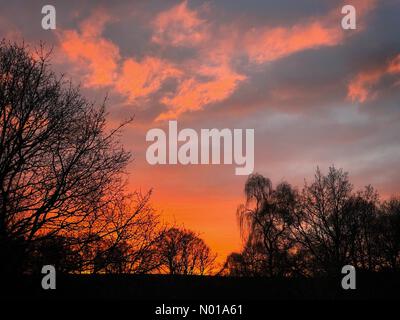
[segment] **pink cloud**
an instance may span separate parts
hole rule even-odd
[[[159,14],[153,23],[153,29],[154,33],[152,39],[156,43],[174,46],[193,46],[205,41],[208,37],[206,21],[199,18],[198,11],[188,9],[187,1],[183,1],[183,2]]]
[[[168,106],[168,111],[163,113],[158,116],[157,120],[164,120],[177,118],[181,114],[185,112],[200,110],[206,105],[224,100],[234,92],[240,82],[246,79],[246,77],[233,71],[229,65],[220,65],[218,66],[202,66],[198,72],[198,75],[203,75],[211,78],[211,80],[205,81],[198,80],[194,77],[184,80],[180,85],[176,93],[171,96],[167,96],[162,99],[163,103]]]
[[[73,30],[62,31],[58,34],[60,41],[61,48],[72,62],[76,63],[79,68],[84,68],[86,71],[85,81],[84,85],[88,87],[98,87],[112,85],[117,75],[118,62],[120,58],[119,48],[112,42],[102,37],[102,32],[105,25],[113,19],[103,11],[96,11],[91,17],[83,22],[80,26],[80,32]]]
[[[105,25],[115,20],[101,9],[81,23],[79,30],[68,30],[59,32],[60,46],[67,56],[84,74],[85,86],[90,87],[109,86],[117,93],[127,98],[127,102],[132,102],[139,98],[148,98],[162,88],[168,78],[177,78],[177,87],[171,89],[159,100],[167,109],[157,116],[157,120],[176,118],[185,112],[198,111],[229,98],[248,77],[245,70],[240,72],[236,71],[234,62],[236,58],[246,57],[250,63],[259,64],[275,61],[301,51],[320,47],[337,45],[346,38],[340,26],[340,7],[324,16],[305,20],[291,26],[261,27],[254,29],[241,29],[239,25],[234,23],[230,26],[201,18],[201,11],[205,8],[190,9],[186,0],[178,4],[160,13],[149,24],[153,32],[150,41],[154,44],[173,47],[183,46],[195,49],[194,57],[183,59],[178,65],[162,57],[162,50],[145,55],[140,60],[133,56],[122,57],[118,46],[103,36]],[[371,0],[359,1],[355,0],[359,16],[363,16],[372,9],[375,1]],[[365,96],[361,78],[356,95]]]
[[[354,102],[359,101],[357,102],[363,103],[376,97],[378,92],[373,89],[385,75],[395,75],[400,73],[400,53],[396,57],[383,64],[383,65],[369,70],[363,71],[359,73],[352,79],[348,85],[348,98]]]
[[[116,91],[128,97],[132,101],[137,98],[146,97],[160,89],[162,84],[167,78],[174,77],[179,77],[182,75],[182,71],[181,71],[170,63],[155,57],[146,57],[141,61],[139,62],[132,58],[130,58],[124,61],[121,72],[115,84]]]
[[[346,35],[345,31],[340,27],[340,22],[343,16],[341,13],[341,5],[331,11],[327,15],[312,19],[287,27],[263,28],[253,29],[244,36],[244,40],[243,47],[251,61],[258,63],[270,62],[304,50],[313,49],[325,46],[333,46],[342,42]],[[363,23],[359,23],[376,5],[376,0],[355,0],[351,3],[356,9],[358,24],[357,28],[355,32],[360,32],[364,27]],[[343,1],[342,5],[346,4]]]
[[[244,54],[250,62],[258,64],[275,61],[301,51],[327,46],[333,46],[342,42],[345,38],[345,33],[340,27],[341,11],[339,7],[324,16],[307,20],[288,27],[260,27],[250,30],[242,30],[236,25],[229,26],[219,25],[215,22],[205,21],[199,18],[199,11],[189,9],[186,0],[180,4],[160,13],[157,17],[153,26],[153,41],[164,45],[196,47],[199,55],[195,63],[195,68],[184,67],[185,75],[176,92],[170,93],[160,101],[166,105],[167,110],[158,116],[157,120],[175,118],[188,111],[202,110],[208,105],[225,100],[234,93],[239,84],[248,77],[239,73],[232,67],[232,61],[237,57]],[[375,0],[355,1],[359,18],[364,16],[371,11],[375,4]]]
[[[139,61],[132,57],[122,58],[119,51],[119,47],[102,35],[106,24],[115,19],[99,9],[87,19],[81,23],[79,32],[72,30],[66,30],[59,33],[60,47],[70,61],[74,63],[84,74],[84,86],[93,88],[105,86],[109,86],[114,89],[117,93],[127,97],[130,102],[137,98],[146,97],[160,89],[163,82],[170,77],[180,77],[181,71],[168,62],[156,57],[148,56]]]
[[[281,27],[262,30],[254,30],[245,36],[245,49],[250,59],[257,63],[263,63],[279,59],[297,52],[322,46],[330,46],[339,43],[342,38],[341,33],[338,27],[327,27],[317,21],[307,24],[301,24],[288,28]]]

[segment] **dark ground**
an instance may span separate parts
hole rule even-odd
[[[42,290],[41,285],[41,277],[8,277],[1,282],[1,298],[16,299],[26,298],[28,299],[117,299],[143,301],[193,301],[198,300],[217,301],[221,300],[232,301],[289,300],[317,299],[330,300],[391,299],[400,299],[400,273],[357,274],[357,290],[342,290],[341,285],[341,278],[285,279],[244,278],[185,276],[149,275],[57,275],[56,290]]]

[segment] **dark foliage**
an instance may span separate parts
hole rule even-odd
[[[290,277],[302,275],[307,276],[319,276],[325,274],[339,274],[343,266],[349,264],[354,266],[359,270],[373,272],[386,270],[397,271],[400,259],[400,200],[395,198],[381,202],[377,193],[370,185],[361,191],[354,192],[347,173],[332,166],[324,176],[318,168],[313,182],[305,185],[300,193],[287,183],[282,183],[273,189],[271,181],[258,174],[250,175],[245,185],[246,203],[239,206],[238,211],[240,225],[245,241],[244,250],[240,253],[234,253],[229,256],[225,265],[227,274],[238,276],[281,276]]]

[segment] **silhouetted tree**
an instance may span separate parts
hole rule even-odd
[[[240,228],[246,244],[245,250],[242,254],[244,258],[250,250],[257,265],[252,265],[252,272],[263,274],[270,276],[286,275],[290,274],[293,266],[290,252],[295,249],[295,243],[291,237],[290,228],[293,223],[293,216],[296,205],[297,192],[287,183],[280,183],[274,191],[270,180],[258,174],[254,174],[248,177],[245,187],[246,203],[239,206],[237,213],[239,220]]]
[[[326,176],[317,168],[312,184],[306,183],[300,195],[288,183],[282,183],[274,190],[270,181],[259,174],[251,175],[246,182],[245,189],[247,201],[238,208],[239,225],[245,241],[242,253],[234,253],[227,257],[223,273],[234,276],[282,276],[334,274],[338,275],[343,265],[350,264],[359,269],[370,271],[377,271],[385,269],[398,270],[400,259],[400,200],[394,198],[381,204],[378,194],[371,185],[362,190],[354,192],[347,173],[340,169],[331,166]]]
[[[363,191],[359,191],[348,199],[347,203],[344,209],[348,245],[349,249],[347,260],[350,264],[360,269],[372,271],[376,270],[379,265],[379,253],[377,249],[376,237],[379,232],[377,223],[379,218],[379,196],[372,186],[367,186]]]
[[[266,260],[266,256],[261,244],[254,244],[248,243],[244,248],[241,253],[233,253],[229,255],[224,266],[225,274],[232,276],[258,276],[267,275],[266,271],[267,265]]]
[[[136,193],[129,196],[120,195],[121,197],[112,202],[105,208],[105,212],[97,217],[92,227],[88,229],[84,239],[96,238],[96,241],[83,241],[81,250],[86,252],[85,258],[87,271],[97,273],[97,272],[116,273],[134,273],[139,274],[151,272],[160,267],[157,244],[161,241],[164,232],[164,228],[160,225],[158,217],[153,210],[148,204],[150,192],[143,197],[140,193]]]
[[[216,255],[212,253],[209,247],[193,232],[189,230],[174,227],[169,229],[164,233],[159,246],[160,259],[162,263],[161,267],[161,271],[171,274],[191,275],[195,274],[202,275],[211,273],[213,271]]]
[[[389,268],[394,271],[398,271],[400,266],[400,198],[392,198],[392,199],[383,203],[381,210],[381,214],[378,219],[378,226],[376,234],[375,241],[379,255],[381,267],[385,269]]]
[[[118,141],[120,130],[130,119],[114,129],[106,130],[106,115],[104,103],[98,106],[86,100],[80,93],[79,88],[74,86],[62,76],[58,76],[50,70],[49,55],[42,47],[34,52],[23,45],[11,44],[1,41],[0,47],[0,272],[23,272],[34,262],[54,261],[62,270],[80,272],[93,270],[95,256],[105,258],[102,269],[135,272],[146,272],[157,267],[150,256],[155,252],[154,244],[156,237],[157,218],[148,205],[148,196],[135,195],[134,204],[129,204],[133,197],[124,195],[124,185],[121,175],[130,157]],[[40,259],[31,259],[36,253]],[[77,262],[74,267],[70,260]]]
[[[348,174],[331,166],[328,173],[325,177],[318,168],[315,175],[314,180],[310,186],[306,184],[301,195],[300,208],[296,216],[297,222],[295,225],[297,241],[308,250],[314,260],[314,266],[315,272],[338,272],[344,264],[349,263],[348,259],[349,255],[351,234],[349,232],[349,221],[350,215],[348,211],[348,202],[351,198],[352,186],[348,179]]]
[[[61,236],[52,236],[54,237],[44,238],[39,241],[35,241],[30,252],[29,253],[26,266],[25,271],[37,274],[39,274],[43,265],[53,265],[57,267],[57,271],[64,273],[75,272],[80,269],[83,263],[82,257],[80,252],[74,248],[73,243],[74,242],[72,238]]]

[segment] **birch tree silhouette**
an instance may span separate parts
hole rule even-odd
[[[253,272],[265,274],[271,277],[288,273],[291,269],[290,252],[294,246],[294,242],[290,235],[290,228],[293,222],[294,209],[296,205],[296,193],[288,183],[281,183],[274,190],[270,180],[258,174],[254,174],[248,177],[245,187],[246,203],[239,206],[237,212],[240,228],[246,244],[243,254],[243,258],[256,257],[257,266],[252,266]],[[249,254],[251,250],[254,254]]]

